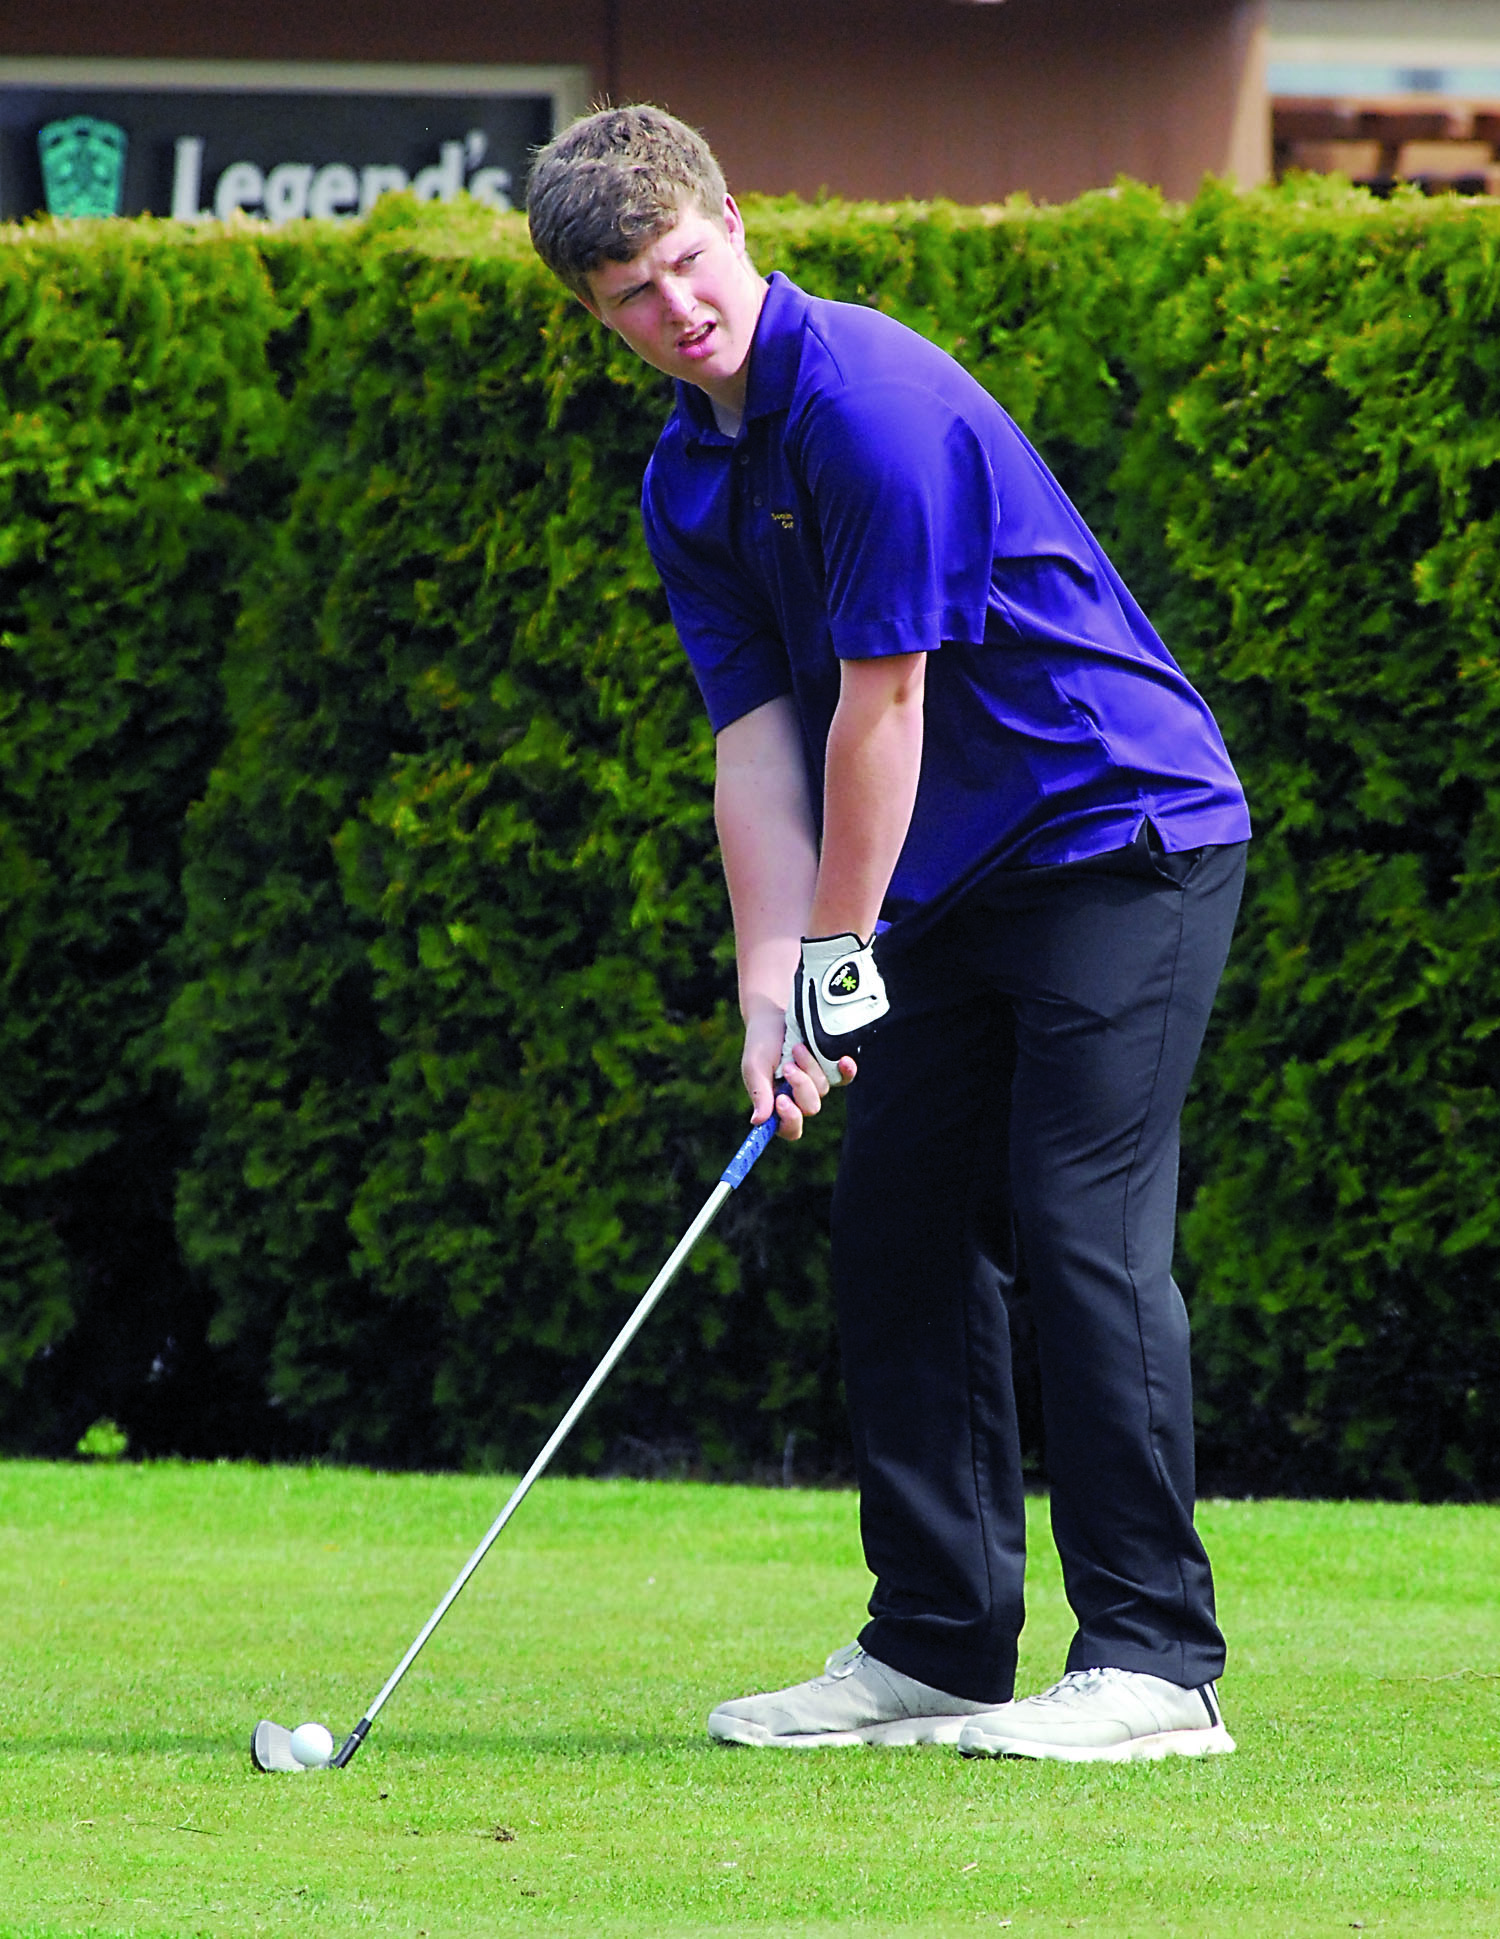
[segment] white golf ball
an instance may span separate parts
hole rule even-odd
[[[331,1733],[321,1723],[307,1722],[297,1727],[291,1734],[290,1746],[292,1754],[304,1768],[320,1768],[328,1765],[333,1755],[334,1745]]]

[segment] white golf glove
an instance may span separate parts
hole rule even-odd
[[[873,955],[873,943],[862,943],[852,932],[826,938],[803,938],[800,961],[787,1011],[783,1051],[778,1075],[788,1067],[797,1044],[805,1042],[833,1087],[843,1084],[837,1060],[858,1050],[861,1038],[889,1011],[889,1000]]]

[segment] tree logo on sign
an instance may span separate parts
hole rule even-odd
[[[39,132],[38,143],[47,212],[55,217],[101,217],[118,215],[122,204],[127,140],[126,130],[113,123],[85,115],[46,124]]]

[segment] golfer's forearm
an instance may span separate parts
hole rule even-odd
[[[925,656],[915,655],[898,660],[846,663],[840,699],[826,745],[823,845],[807,933],[822,936],[850,932],[867,939],[872,933],[911,822],[922,758]]]
[[[716,821],[734,923],[741,1009],[748,1022],[756,1010],[769,1010],[779,1017],[788,999],[817,878],[817,844],[798,727],[787,703],[776,702],[722,731],[718,739],[715,802]]]

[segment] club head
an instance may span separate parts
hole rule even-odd
[[[301,1773],[307,1768],[296,1759],[291,1748],[291,1731],[269,1720],[261,1720],[255,1727],[251,1737],[250,1752],[253,1768],[264,1773]]]

